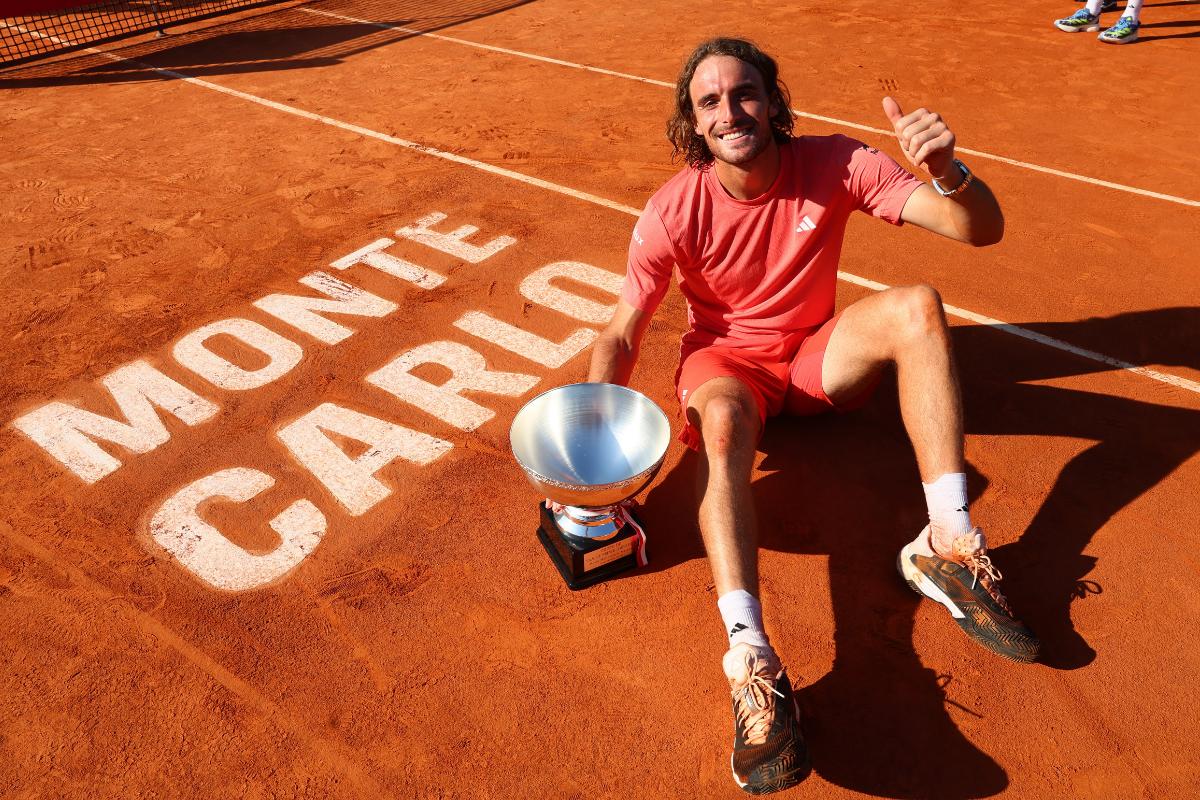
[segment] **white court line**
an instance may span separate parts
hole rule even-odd
[[[194,85],[296,116],[497,175],[627,214],[636,218],[640,216],[642,210],[601,197],[493,165],[348,123],[170,70],[157,67],[93,48],[83,48],[114,61],[122,61]],[[947,314],[983,325],[1094,361],[1200,394],[1200,383],[1140,366],[1082,348],[1031,330],[949,305],[943,305]],[[885,284],[840,271],[836,274],[841,280],[878,291],[892,288]]]
[[[334,13],[310,8],[298,8],[305,13],[324,16],[374,27],[406,33],[542,62],[672,89],[675,84],[630,74],[529,53],[389,24]],[[1193,207],[1200,207],[1200,201],[1152,191],[1039,165],[964,147],[956,146],[956,152],[963,153],[1025,169],[1116,190]],[[893,131],[792,109],[797,116],[839,126],[891,137],[895,135]]]

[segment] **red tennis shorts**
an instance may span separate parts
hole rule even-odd
[[[676,377],[676,391],[684,416],[684,427],[678,438],[692,450],[700,450],[701,436],[687,419],[687,399],[705,382],[718,377],[734,377],[746,385],[754,396],[762,424],[770,417],[785,413],[792,415],[813,415],[832,410],[840,412],[851,411],[864,405],[871,396],[878,381],[847,402],[836,406],[825,393],[822,384],[822,366],[829,339],[840,317],[840,313],[806,335],[785,339],[781,345],[762,348],[727,345],[709,345],[683,351]]]

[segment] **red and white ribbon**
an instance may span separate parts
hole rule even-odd
[[[643,529],[633,516],[632,510],[638,506],[636,500],[630,499],[619,504],[620,517],[622,524],[631,526],[636,532],[636,543],[637,563],[640,568],[649,564],[646,552],[646,536]]]

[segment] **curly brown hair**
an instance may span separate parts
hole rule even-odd
[[[714,158],[703,137],[695,133],[696,119],[689,90],[691,81],[700,63],[710,56],[732,56],[755,68],[762,78],[769,102],[776,109],[769,119],[776,143],[784,144],[792,134],[794,122],[789,91],[778,75],[778,66],[772,58],[752,43],[742,39],[719,37],[704,42],[697,46],[684,64],[675,87],[675,110],[667,125],[667,137],[673,146],[672,161],[681,155],[688,165],[702,170],[712,163]]]

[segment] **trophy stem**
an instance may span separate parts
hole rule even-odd
[[[582,508],[562,505],[561,510],[554,512],[554,520],[561,532],[574,537],[601,541],[610,539],[618,533],[623,525],[618,506],[614,505],[598,508]]]

